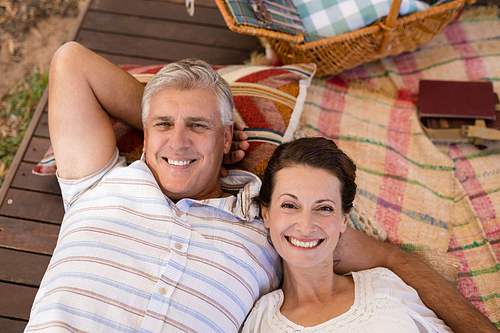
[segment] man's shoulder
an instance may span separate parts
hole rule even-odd
[[[96,172],[80,179],[70,180],[58,178],[62,194],[66,208],[77,201],[87,193],[95,192],[95,190],[105,187],[108,188],[110,184],[115,189],[117,186],[140,182],[151,182],[152,185],[156,184],[154,177],[145,163],[141,161],[137,161],[127,166],[125,157],[119,156],[117,151],[108,164]]]

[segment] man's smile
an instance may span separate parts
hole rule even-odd
[[[194,162],[196,160],[177,160],[165,158],[164,159],[169,165],[178,166],[185,166]]]

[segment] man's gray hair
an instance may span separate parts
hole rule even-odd
[[[142,121],[145,126],[149,113],[151,100],[155,94],[164,90],[170,89],[183,91],[184,90],[191,90],[207,88],[212,88],[216,97],[221,115],[222,125],[224,126],[232,124],[233,120],[233,97],[229,85],[226,80],[219,75],[209,64],[201,60],[193,59],[184,59],[164,66],[147,84],[144,91],[142,101]]]

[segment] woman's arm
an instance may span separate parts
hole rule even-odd
[[[417,291],[423,302],[451,327],[456,332],[499,332],[487,317],[483,314],[452,285],[437,272],[429,266],[396,246],[379,241],[349,227],[343,235],[335,253],[339,262],[335,269],[337,273],[344,273],[377,267],[386,267],[394,272]]]

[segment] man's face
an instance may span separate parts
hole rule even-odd
[[[220,113],[214,92],[211,88],[204,88],[186,91],[172,90],[165,90],[155,94],[151,100],[148,118],[144,127],[144,150],[146,154],[146,161],[163,191],[171,200],[179,200],[183,198],[202,199],[221,197],[223,193],[220,186],[219,175],[223,154],[229,153],[232,137],[233,125],[222,126]]]

